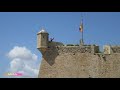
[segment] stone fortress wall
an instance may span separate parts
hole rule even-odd
[[[104,47],[104,51],[100,53],[99,46],[95,45],[85,45],[71,46],[67,46],[59,42],[49,41],[48,40],[47,45],[44,41],[45,38],[44,33],[44,38],[38,36],[38,40],[44,39],[40,42],[38,41],[38,47],[37,45],[38,50],[42,53],[42,60],[39,73],[38,78],[120,78],[120,46],[115,46],[105,45]],[[48,39],[48,36],[46,36],[47,38],[45,41]],[[43,34],[38,34],[41,35]],[[49,34],[45,34],[47,35]]]

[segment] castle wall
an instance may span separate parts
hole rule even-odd
[[[120,54],[113,54],[109,55],[104,55],[104,57],[99,57],[102,59],[99,59],[99,77],[106,78],[120,78]]]
[[[52,56],[47,56],[47,58],[52,60],[49,60],[51,61],[45,59],[45,58],[42,59],[42,63],[41,65],[39,77],[44,78],[44,77],[51,78],[51,77],[54,78],[115,78],[113,77],[118,78],[120,78],[120,55],[118,54],[110,55],[106,55],[104,59],[101,55],[99,56],[100,55],[95,55],[88,53],[76,53],[75,55],[71,53],[63,53],[65,54],[60,54],[60,55],[56,57],[56,56],[53,55],[54,58],[55,57],[55,59],[51,59],[52,58]],[[53,52],[52,54],[54,54]]]
[[[55,46],[51,44],[49,49],[45,52],[44,51],[42,61],[41,63],[39,75],[38,77],[43,78],[105,78],[120,77],[120,53],[114,53],[109,55],[105,55],[97,52],[99,47],[87,46]]]
[[[120,78],[120,46],[115,46],[105,45],[104,48],[104,52],[100,53],[99,48],[99,46],[93,45],[75,45],[77,46],[72,45],[67,46],[60,42],[55,42],[51,40],[49,42],[49,35],[46,31],[42,29],[37,35],[37,49],[41,52],[42,56],[42,60],[40,68],[38,77],[41,78]]]

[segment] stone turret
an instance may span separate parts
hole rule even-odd
[[[48,42],[49,35],[43,28],[41,31],[37,33],[37,49],[42,52],[46,50],[48,48],[48,44],[49,40]]]

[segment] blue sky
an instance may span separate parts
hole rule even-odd
[[[27,52],[31,51],[32,52],[28,54],[32,57],[34,53],[37,56],[36,61],[37,65],[39,66],[41,59],[41,54],[36,48],[37,38],[36,40],[37,35],[36,34],[41,30],[39,29],[43,28],[49,33],[49,37],[52,38],[52,37],[56,38],[53,40],[56,41],[62,42],[65,44],[79,44],[79,41],[81,37],[81,33],[79,31],[79,27],[81,20],[81,14],[83,14],[84,24],[84,40],[85,44],[96,44],[100,46],[101,47],[103,47],[103,45],[108,44],[115,45],[120,44],[120,12],[72,12],[0,12],[0,48],[0,77],[5,77],[4,74],[4,73],[9,72],[10,67],[10,63],[14,60],[22,60],[20,59],[24,57],[17,57],[19,56],[14,57],[8,56],[8,53],[10,53],[10,51],[14,49],[16,51],[15,52],[20,49],[24,50]],[[22,48],[25,47],[24,49]],[[21,54],[20,52],[19,55]]]

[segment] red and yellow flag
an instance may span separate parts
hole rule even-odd
[[[79,28],[80,32],[83,32],[83,24],[82,21]]]

